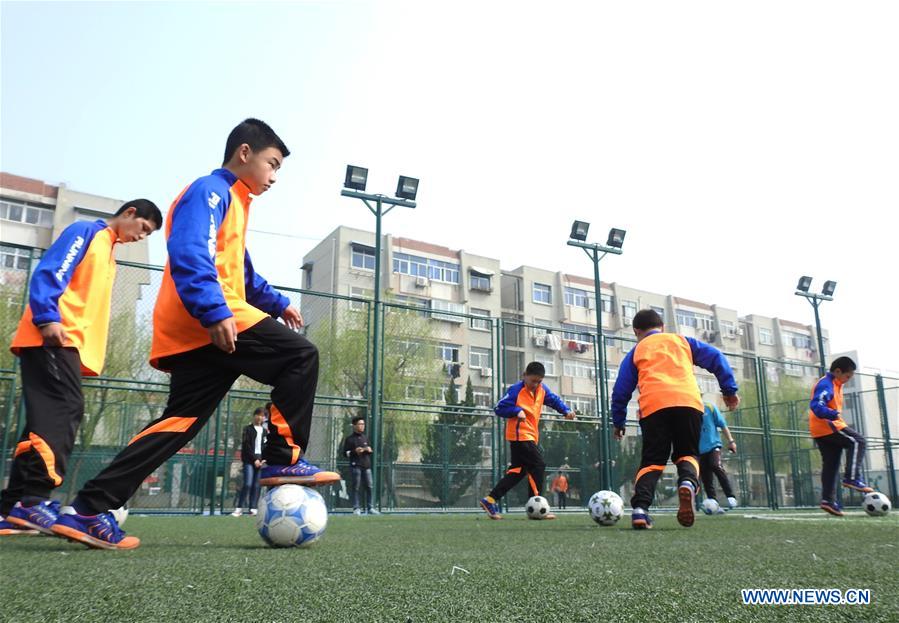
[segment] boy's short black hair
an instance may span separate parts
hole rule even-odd
[[[113,216],[121,216],[127,209],[135,207],[135,217],[140,218],[144,218],[151,221],[155,224],[157,230],[162,228],[163,220],[163,216],[157,205],[150,200],[141,198],[129,201],[123,204]]]
[[[857,368],[856,363],[850,358],[846,356],[837,357],[831,364],[830,371],[832,373],[838,370],[844,373],[849,372],[854,372]]]
[[[259,415],[264,415],[265,413],[265,409],[261,407],[255,409],[253,414],[254,416]]]
[[[281,151],[283,158],[289,156],[290,152],[284,143],[268,124],[255,118],[247,118],[233,129],[227,138],[223,165],[228,163],[240,145],[246,143],[255,152],[271,147],[276,147]]]
[[[354,426],[357,422],[362,421],[364,422],[365,420],[364,416],[356,416],[351,419],[352,423]]]
[[[644,331],[663,327],[664,322],[660,315],[655,310],[649,309],[644,309],[637,312],[633,319],[632,324],[634,329]]]
[[[525,375],[532,375],[536,376],[545,377],[545,368],[543,364],[537,361],[533,361],[528,364],[525,370]]]

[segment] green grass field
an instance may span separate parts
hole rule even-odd
[[[325,538],[310,549],[272,550],[262,544],[251,517],[131,517],[125,527],[144,541],[140,549],[129,552],[94,551],[50,537],[7,537],[0,541],[0,621],[348,621],[438,622],[443,621],[768,621],[899,621],[899,512],[879,520],[856,514],[839,520],[820,513],[776,513],[761,511],[715,517],[700,516],[692,529],[681,529],[671,515],[657,514],[655,530],[635,533],[625,520],[608,529],[594,525],[585,513],[563,515],[558,521],[533,522],[513,514],[498,523],[480,515],[401,515],[373,517],[332,516]],[[740,601],[740,588],[869,588],[873,594],[872,606],[743,606]]]

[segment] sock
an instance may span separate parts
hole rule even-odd
[[[28,507],[37,505],[43,502],[47,501],[47,498],[40,496],[22,496],[21,503],[23,507]]]
[[[87,516],[94,516],[99,513],[93,512],[93,510],[86,507],[78,498],[72,503],[72,507],[78,515]]]
[[[647,511],[644,509],[639,507],[635,507],[633,510],[633,514],[647,514]]]

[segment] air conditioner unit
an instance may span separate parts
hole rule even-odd
[[[623,316],[622,321],[623,326],[631,326],[632,324],[632,318],[628,317],[624,317]]]
[[[741,326],[741,328],[738,328],[736,333],[737,333],[738,336],[743,336],[744,334],[744,330]]]
[[[417,276],[415,280],[415,286],[419,288],[424,288],[429,285],[429,281],[427,277],[421,276]]]
[[[542,334],[538,335],[533,335],[533,345],[540,347],[544,347],[546,344],[546,336]]]
[[[493,376],[493,372],[492,368],[481,368],[480,370],[482,378],[489,378]]]

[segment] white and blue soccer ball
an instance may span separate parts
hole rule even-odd
[[[605,526],[609,526],[613,525],[619,521],[623,515],[624,511],[624,503],[621,497],[617,493],[607,490],[602,490],[593,494],[588,502],[588,508],[591,518],[600,525]]]
[[[720,506],[716,499],[710,498],[706,498],[702,503],[702,510],[704,514],[709,515],[714,515],[720,513]]]
[[[889,498],[882,493],[875,491],[866,494],[862,504],[864,511],[870,516],[884,516],[891,510],[891,503]]]
[[[305,547],[318,540],[325,532],[328,516],[326,505],[321,495],[315,490],[297,485],[289,484],[271,488],[260,502],[256,523],[260,535],[267,544],[273,547]]]
[[[526,512],[529,519],[541,520],[544,519],[549,512],[550,506],[546,498],[539,496],[533,496],[526,502]]]

